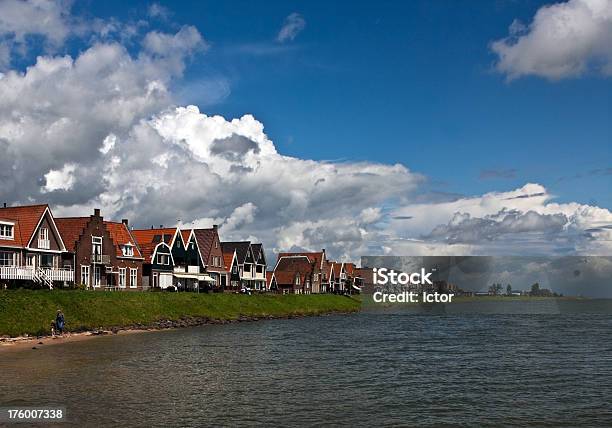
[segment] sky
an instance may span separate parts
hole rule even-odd
[[[262,240],[269,251],[328,248],[334,257],[353,260],[364,254],[609,254],[612,247],[612,0],[527,1],[345,2],[234,1],[162,2],[2,0],[0,6],[0,146],[8,155],[0,158],[1,198],[10,203],[50,202],[56,215],[86,214],[97,205],[110,217],[128,216],[139,226],[177,223],[202,227],[219,222],[226,238]]]

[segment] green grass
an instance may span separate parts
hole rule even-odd
[[[160,320],[176,320],[186,317],[201,317],[220,320],[232,320],[241,317],[278,317],[302,315],[313,315],[334,312],[351,312],[359,310],[361,305],[358,299],[332,295],[260,295],[214,294],[135,292],[108,292],[44,290],[9,290],[0,292],[0,335],[18,336],[26,334],[33,335],[49,334],[51,321],[55,318],[56,310],[61,309],[65,313],[67,331],[80,331],[98,328],[127,327],[137,324],[148,325]]]

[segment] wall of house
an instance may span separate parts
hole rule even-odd
[[[89,281],[91,287],[94,283],[95,267],[99,265],[100,271],[100,289],[109,286],[118,286],[119,280],[119,268],[126,268],[126,289],[130,289],[130,268],[137,268],[137,285],[136,289],[142,289],[142,283],[143,265],[142,260],[138,260],[127,258],[117,257],[115,245],[108,230],[106,228],[103,222],[103,217],[94,215],[90,219],[80,236],[75,248],[75,258],[76,262],[75,271],[75,281],[78,285],[83,283],[81,265],[90,266]],[[109,256],[110,260],[109,264],[93,263],[92,256],[92,236],[100,236],[103,238],[102,243],[102,255]],[[106,273],[106,267],[112,267],[112,273]]]
[[[47,249],[57,251],[61,250],[61,247],[59,238],[55,232],[50,219],[49,213],[46,213],[38,228],[34,233],[34,235],[30,247],[38,249],[39,247],[39,234],[41,228],[46,228],[48,231],[50,247]]]

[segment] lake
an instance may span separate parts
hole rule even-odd
[[[387,309],[348,315],[265,321],[103,337],[57,345],[39,345],[39,349],[0,351],[0,406],[57,405],[67,408],[68,425],[129,426],[235,426],[266,425],[423,426],[488,425],[577,426],[612,426],[612,316],[605,305],[586,312],[583,302],[566,302],[563,310],[551,310],[550,303],[533,301],[528,312],[520,302],[501,303],[506,311],[476,310],[470,306],[447,306],[447,312]]]

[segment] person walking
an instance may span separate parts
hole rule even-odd
[[[59,310],[58,308],[55,323],[55,327],[57,331],[60,335],[64,333],[63,332],[65,324],[65,318],[63,313],[60,308]]]

